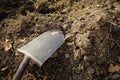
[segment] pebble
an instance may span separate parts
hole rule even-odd
[[[93,70],[95,69],[91,67],[87,69],[88,73],[89,74],[93,74],[95,70]]]
[[[69,53],[65,54],[65,58],[69,58],[71,56],[68,54]]]
[[[68,24],[64,24],[63,27],[65,30],[68,26]]]
[[[77,66],[78,70],[83,70],[84,68],[84,66],[80,64],[79,64],[78,68]]]
[[[17,56],[20,54],[16,51],[15,54]]]

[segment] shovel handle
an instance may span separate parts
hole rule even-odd
[[[30,59],[26,54],[18,69],[13,78],[13,80],[20,80],[23,74],[23,73],[28,65],[30,60]]]

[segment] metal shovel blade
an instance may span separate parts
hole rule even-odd
[[[59,30],[50,30],[52,31],[48,31],[42,34],[36,38],[34,39],[30,42],[24,46],[17,50],[20,52],[26,55],[35,61],[36,61],[36,64],[37,62],[40,66],[55,52],[64,42],[64,37],[63,33]]]

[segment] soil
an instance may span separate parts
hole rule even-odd
[[[104,1],[98,0],[36,0],[20,0],[16,2],[16,0],[9,0],[7,1],[1,0],[0,5],[0,80],[12,80],[12,79],[20,64],[24,56],[23,54],[17,52],[17,49],[23,46],[30,41],[44,32],[53,29],[60,29],[64,33],[65,37],[65,43],[46,61],[41,67],[36,64],[32,59],[29,65],[25,71],[23,75],[21,80],[119,80],[120,78],[120,0],[102,0]]]

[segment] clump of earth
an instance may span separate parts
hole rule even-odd
[[[12,79],[20,64],[24,56],[23,54],[17,52],[17,49],[23,46],[30,41],[44,32],[53,29],[60,29],[64,33],[65,37],[65,42],[47,61],[40,67],[32,60],[22,76],[22,80],[119,80],[120,78],[120,0],[108,0],[104,1],[98,0],[94,1],[94,0],[57,0],[30,0],[26,1],[22,0],[23,1],[16,2],[16,0],[10,0],[6,1],[2,0],[0,3],[1,5],[0,10],[0,80],[12,80]]]

